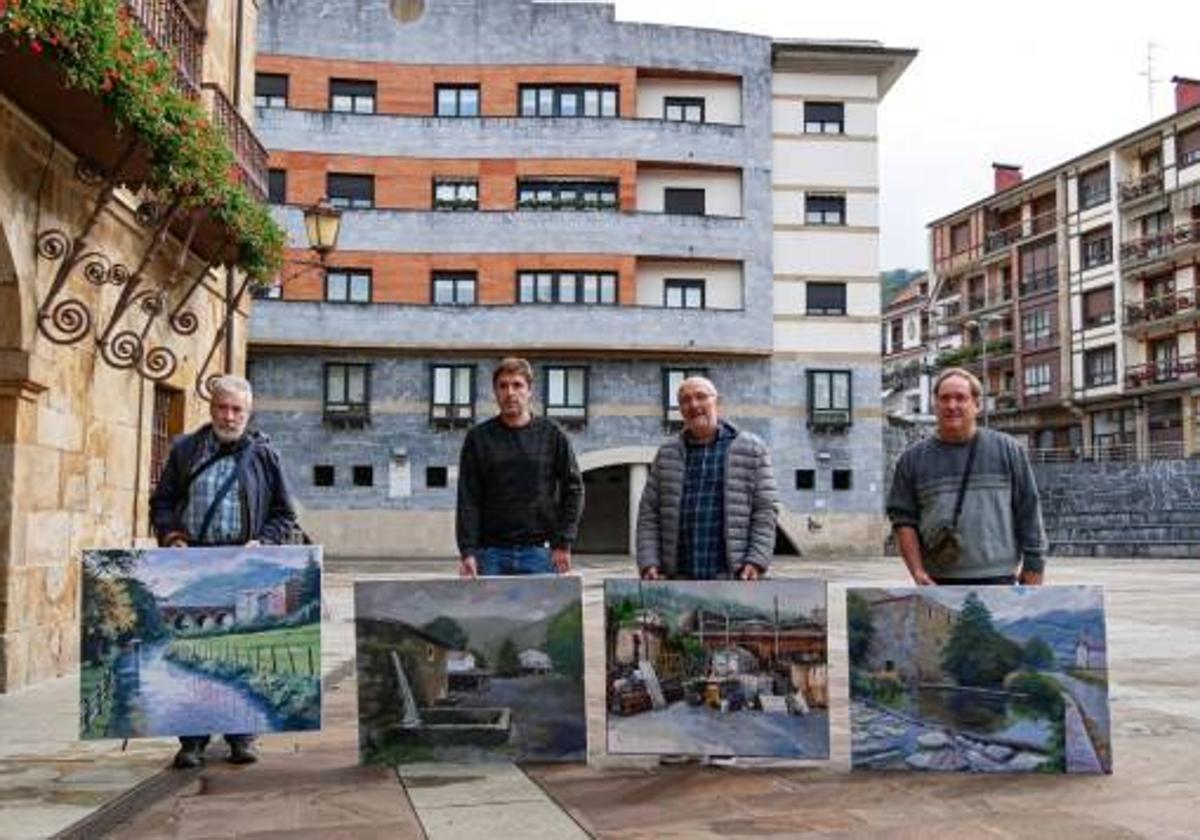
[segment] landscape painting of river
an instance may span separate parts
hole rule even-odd
[[[465,580],[360,582],[355,584],[355,621],[358,686],[360,753],[364,763],[401,764],[430,761],[469,763],[491,761],[584,761],[586,757],[586,723],[580,578],[569,576],[532,576]]]
[[[124,738],[212,734],[246,734],[320,729],[321,712],[320,651],[321,582],[321,548],[301,545],[248,547],[85,551],[83,555],[80,730],[83,739]]]
[[[1086,586],[931,586],[907,588],[850,588],[847,592],[847,629],[850,669],[852,767],[856,768],[1001,773],[1112,773],[1105,614],[1102,588]]]
[[[751,584],[739,581],[666,581],[605,580],[607,748],[610,754],[671,754],[822,759],[830,757],[826,590],[823,580],[766,580]]]

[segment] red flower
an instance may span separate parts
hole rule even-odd
[[[40,54],[43,52],[43,48],[40,42],[36,41],[31,41],[30,46],[30,50],[35,54]]]

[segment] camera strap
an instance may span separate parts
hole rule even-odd
[[[972,438],[968,453],[967,460],[958,492],[952,522],[952,527],[957,529],[958,523],[961,513],[968,481],[974,462],[980,432],[976,431]]]

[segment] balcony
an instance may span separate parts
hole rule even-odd
[[[1161,193],[1163,189],[1163,176],[1161,170],[1155,170],[1123,181],[1119,186],[1119,202],[1122,206],[1137,202],[1143,199],[1154,197]]]
[[[1121,245],[1121,266],[1123,271],[1142,270],[1153,267],[1160,261],[1173,257],[1183,249],[1200,244],[1200,220],[1189,222],[1174,228],[1126,242]]]
[[[356,348],[439,352],[450,346],[503,355],[518,347],[547,352],[604,353],[705,358],[711,356],[767,357],[773,350],[773,326],[768,309],[742,310],[671,309],[644,306],[520,305],[441,306],[381,303],[358,305],[317,302],[257,300],[251,314],[249,333],[251,343],[259,347],[308,348],[318,344]]]
[[[161,51],[174,57],[178,86],[194,99],[200,97],[201,85],[201,70],[205,32],[203,27],[193,16],[181,0],[124,0],[124,4],[152,44]]]
[[[248,189],[259,201],[265,202],[268,194],[268,153],[252,129],[218,85],[205,83],[202,87],[214,124],[222,132],[235,156],[238,170],[237,174],[238,182]]]
[[[1035,294],[1055,289],[1057,285],[1057,267],[1041,270],[1021,279],[1019,286],[1019,295],[1023,298]]]
[[[1195,379],[1197,369],[1197,355],[1190,355],[1159,361],[1155,361],[1126,367],[1125,375],[1126,387],[1131,390],[1151,387],[1157,385],[1176,382],[1182,379]]]
[[[1191,316],[1196,313],[1196,298],[1192,291],[1174,292],[1140,302],[1127,303],[1125,307],[1125,326],[1130,327],[1164,321],[1182,313]]]

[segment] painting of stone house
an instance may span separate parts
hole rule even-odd
[[[586,721],[584,708],[581,586],[577,577],[425,581],[393,581],[358,583],[355,590],[360,752],[365,763],[399,764],[416,761],[583,760],[586,755]]]
[[[766,581],[752,586],[730,581],[663,581],[609,580],[605,582],[607,734],[608,752],[636,754],[675,753],[824,758],[829,751],[826,601],[823,581]]]
[[[852,766],[858,768],[1010,773],[1014,772],[1109,773],[1112,766],[1108,699],[1103,591],[1098,587],[992,587],[946,586],[896,589],[852,588],[847,591],[847,635],[850,665]]]

